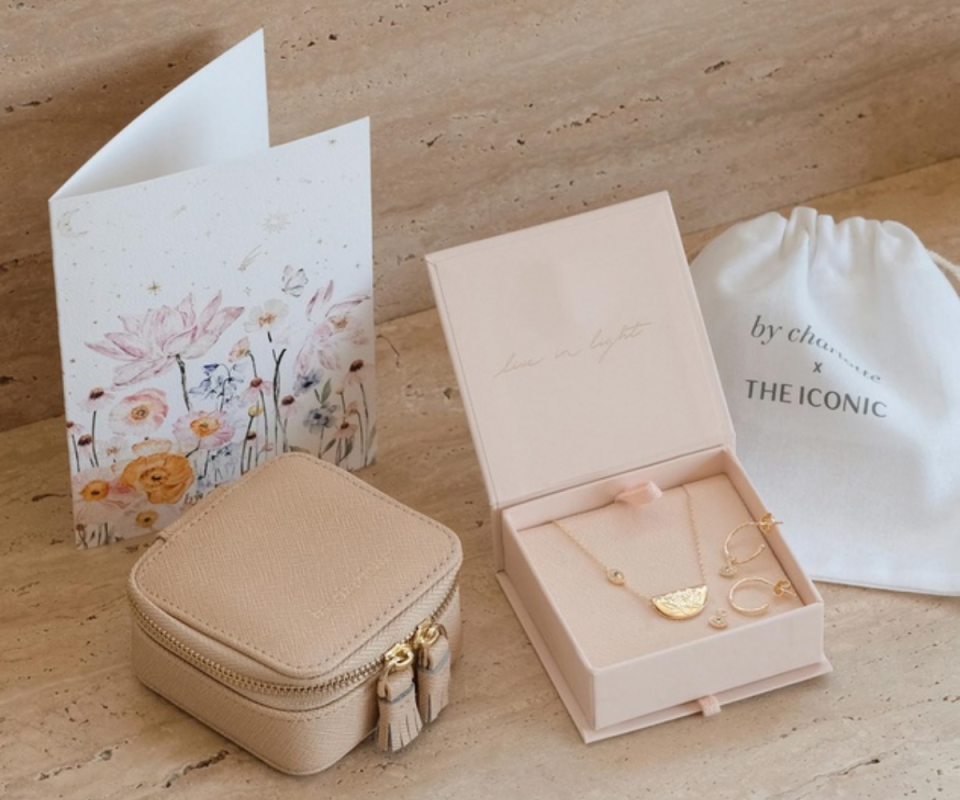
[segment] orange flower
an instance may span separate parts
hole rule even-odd
[[[186,458],[180,455],[167,453],[156,453],[136,458],[125,467],[121,476],[121,481],[131,487],[144,492],[151,503],[166,504],[178,502],[194,480],[194,474],[189,462]]]
[[[189,424],[190,428],[196,436],[201,438],[214,434],[222,427],[222,423],[219,419],[212,416],[206,416],[192,420]]]
[[[137,514],[135,521],[138,526],[143,528],[150,529],[155,525],[159,518],[159,513],[153,509],[148,509]]]
[[[80,490],[80,494],[85,501],[92,502],[103,500],[109,495],[110,485],[106,480],[93,480],[88,483]]]

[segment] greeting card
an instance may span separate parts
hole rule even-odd
[[[368,465],[375,456],[377,431],[374,399],[369,122],[362,120],[274,148],[269,148],[262,32],[243,41],[168,94],[106,145],[49,200],[77,545],[85,548],[159,530],[206,494],[284,451],[306,451],[350,470]]]

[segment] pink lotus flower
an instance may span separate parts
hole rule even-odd
[[[124,331],[106,334],[105,341],[86,344],[93,350],[108,357],[126,363],[115,368],[114,379],[115,386],[126,386],[161,375],[178,362],[203,356],[243,311],[242,307],[219,308],[223,297],[220,293],[196,316],[191,292],[177,307],[162,306],[135,316],[120,316]]]
[[[231,441],[235,432],[222,411],[196,411],[179,418],[174,425],[174,432],[184,449],[192,451],[197,449],[210,450],[218,449]]]
[[[367,334],[363,324],[353,312],[355,307],[368,300],[370,295],[356,294],[336,303],[331,304],[335,284],[331,281],[323,291],[318,290],[307,305],[307,318],[316,324],[297,356],[295,366],[297,373],[308,373],[315,362],[327,370],[339,370],[341,366],[338,351],[346,344],[363,345],[368,343]]]
[[[110,426],[115,433],[122,434],[129,433],[137,435],[145,435],[156,431],[162,424],[169,410],[165,393],[160,389],[148,388],[124,398],[114,406],[109,415]]]

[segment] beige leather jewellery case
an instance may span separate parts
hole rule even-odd
[[[422,724],[433,721],[447,702],[451,663],[459,648],[460,618],[457,577],[462,556],[459,541],[451,531],[391,499],[344,471],[301,453],[277,457],[212,495],[163,531],[132,570],[127,589],[133,610],[133,665],[142,683],[276,768],[295,775],[323,771],[376,730],[379,746],[396,751],[418,735]]]

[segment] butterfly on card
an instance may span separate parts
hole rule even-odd
[[[294,297],[300,297],[303,292],[305,287],[308,282],[308,278],[305,272],[302,268],[294,270],[292,266],[288,265],[284,268],[283,277],[283,292]]]

